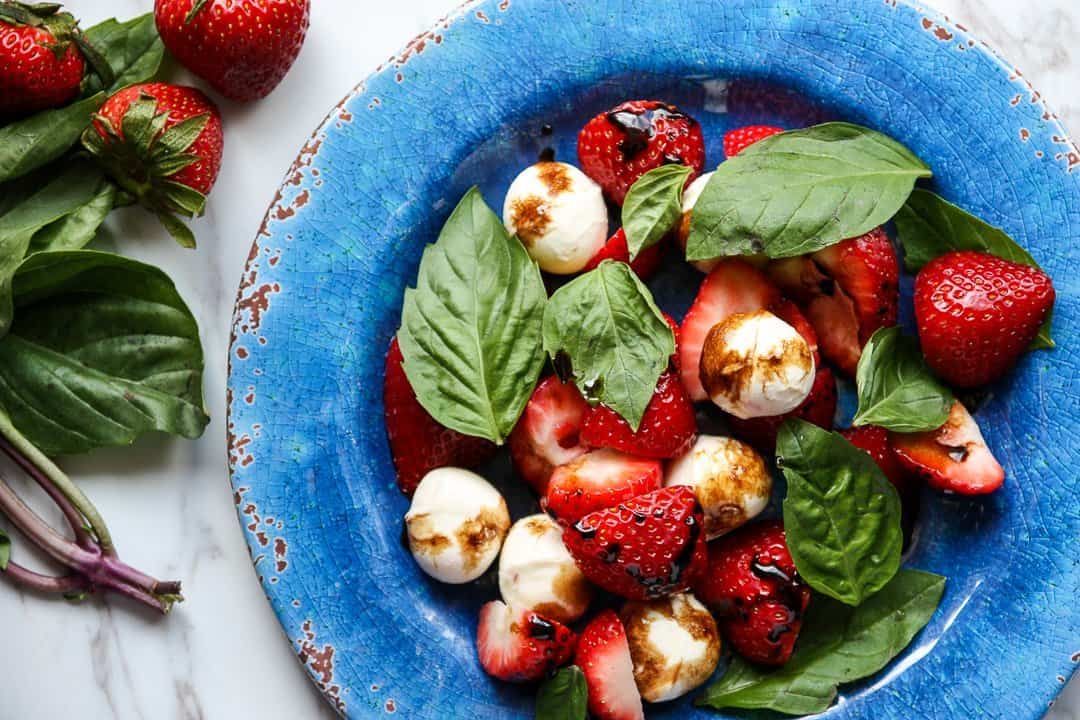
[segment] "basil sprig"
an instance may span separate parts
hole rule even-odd
[[[687,260],[707,260],[723,256],[763,253],[775,259],[810,253],[852,237],[860,236],[891,219],[906,201],[918,179],[932,176],[928,166],[899,142],[868,128],[846,123],[830,123],[768,137],[722,163],[707,184],[693,211],[687,249]]]
[[[675,348],[673,332],[663,317],[648,289],[625,263],[605,260],[595,269],[577,278],[561,288],[551,297],[544,315],[543,334],[544,348],[555,362],[556,368],[572,379],[590,401],[601,402],[615,411],[637,430],[661,374],[666,368]]]
[[[903,569],[876,594],[854,609],[826,598],[814,598],[808,609],[803,629],[791,659],[780,669],[769,671],[735,657],[722,677],[707,689],[696,704],[713,708],[768,709],[792,715],[809,715],[825,711],[837,697],[838,685],[868,677],[878,672],[910,644],[915,635],[927,624],[940,604],[946,581],[944,577],[921,571]]]
[[[933,430],[942,426],[948,418],[954,399],[952,392],[932,374],[925,361],[916,341],[904,335],[899,327],[878,329],[870,339],[864,349],[858,365],[856,380],[858,395],[858,409],[853,421],[854,426],[877,425],[899,432],[911,433]]]
[[[517,238],[509,235],[500,220],[485,203],[478,189],[468,191],[443,227],[436,243],[423,250],[416,288],[406,289],[401,328],[398,335],[407,377],[421,404],[440,424],[462,433],[504,443],[530,396],[544,362],[541,337],[544,308],[547,297],[539,269]]]
[[[789,486],[783,509],[787,543],[798,573],[814,590],[855,607],[886,585],[899,568],[902,545],[901,508],[898,493],[871,457],[838,434],[798,419],[789,419],[781,427],[777,442],[777,462]]]
[[[629,189],[622,208],[622,220],[631,259],[636,258],[639,253],[659,242],[681,218],[683,191],[687,180],[693,171],[689,166],[673,164],[660,166],[642,175]]]
[[[914,273],[936,257],[951,251],[968,250],[985,252],[1009,261],[1038,268],[1039,266],[1033,257],[1002,230],[984,221],[929,191],[916,189],[895,218],[899,240],[904,250],[906,268]],[[1050,334],[1052,319],[1047,317],[1030,349],[1051,348],[1055,346]]]
[[[535,720],[585,720],[587,713],[588,690],[584,674],[579,667],[573,665],[563,668],[540,686],[536,701]]]

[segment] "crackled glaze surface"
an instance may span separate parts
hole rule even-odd
[[[560,157],[573,157],[572,127],[619,96],[660,92],[690,109],[716,134],[738,113],[795,123],[833,115],[887,130],[932,163],[936,190],[1012,233],[1055,278],[1059,294],[1054,330],[1061,350],[1027,356],[1013,379],[985,396],[977,417],[1010,476],[1004,492],[984,501],[927,498],[923,531],[910,563],[951,578],[941,610],[908,651],[881,675],[848,689],[827,718],[1039,718],[1080,660],[1080,577],[1073,546],[1080,533],[1076,488],[1078,398],[1074,385],[1080,250],[1080,155],[1027,81],[958,26],[901,0],[752,0],[652,3],[492,0],[468,5],[409,46],[336,108],[300,155],[255,241],[239,293],[230,355],[229,450],[235,499],[261,581],[302,661],[328,699],[351,718],[396,710],[411,718],[531,716],[531,694],[487,679],[473,657],[476,608],[497,592],[490,580],[465,593],[435,585],[422,576],[399,541],[406,501],[396,490],[381,421],[381,358],[398,321],[403,288],[413,281],[420,253],[466,187],[477,181],[495,208],[512,173],[550,142]],[[768,78],[825,104],[822,109],[726,108],[723,78]],[[650,717],[718,717],[683,702],[652,708]],[[657,295],[676,313],[686,301],[676,274],[658,286]],[[557,127],[553,139],[540,139],[537,129],[549,121]],[[628,42],[611,45],[615,25]]]

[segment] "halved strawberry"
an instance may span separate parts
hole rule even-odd
[[[754,144],[767,137],[784,132],[783,128],[773,126],[757,125],[752,125],[734,129],[725,133],[723,143],[725,155],[729,158],[733,157],[749,146]]]
[[[655,274],[661,263],[665,246],[664,241],[643,250],[632,262],[631,260],[624,228],[620,228],[607,242],[585,267],[583,273],[596,268],[603,261],[609,259],[627,263],[642,280],[648,280]]]
[[[539,680],[553,670],[569,662],[574,653],[577,640],[575,633],[560,623],[546,618],[535,612],[529,611],[515,613],[502,601],[487,602],[481,609],[477,633],[477,652],[482,667],[489,675],[508,682],[527,682]]]
[[[633,457],[610,449],[600,449],[588,453],[567,464],[556,468],[550,480],[545,498],[545,509],[563,523],[574,523],[586,514],[609,507],[660,488],[663,478],[663,469],[659,461]]]
[[[720,261],[704,280],[693,304],[682,321],[679,334],[679,358],[682,382],[691,400],[695,402],[707,400],[708,395],[700,381],[700,360],[705,340],[713,326],[734,314],[767,309],[779,302],[781,298],[779,290],[768,280],[762,272],[744,260],[732,258]]]
[[[574,384],[561,382],[557,376],[549,376],[538,385],[509,438],[510,453],[516,470],[538,495],[544,495],[551,474],[555,467],[573,461],[588,450],[581,440],[581,429],[585,414],[589,407]]]
[[[889,433],[893,449],[901,463],[910,470],[925,478],[932,488],[965,495],[979,495],[992,493],[1004,483],[1004,471],[987,446],[978,426],[961,402],[957,401],[953,404],[948,421],[938,430],[915,434]]]
[[[586,411],[581,437],[588,446],[613,448],[639,457],[666,459],[677,457],[691,444],[696,436],[697,428],[694,409],[677,377],[672,372],[664,372],[660,377],[637,432],[633,431],[628,423],[613,410],[603,405],[598,405]]]
[[[828,367],[821,366],[816,371],[814,383],[806,400],[796,409],[784,415],[743,419],[731,415],[728,419],[733,435],[751,445],[761,453],[771,455],[775,450],[777,436],[781,425],[790,417],[796,417],[807,421],[826,429],[832,429],[837,406],[837,388],[834,375]]]
[[[629,599],[651,599],[687,590],[705,565],[705,534],[703,530],[703,515],[692,488],[685,486],[675,486],[654,491],[607,509],[588,514],[564,531],[563,541],[579,568],[588,580],[610,592]]]
[[[574,662],[584,673],[588,690],[588,709],[594,720],[644,720],[644,710],[635,679],[632,659],[625,630],[617,614],[608,608],[596,616],[581,633]]]
[[[766,272],[784,293],[798,302],[818,334],[822,355],[848,375],[854,375],[862,348],[877,329],[896,324],[899,300],[898,282],[899,266],[894,247],[882,229],[879,228],[861,237],[847,240],[808,256],[783,259],[771,262]]]
[[[468,436],[442,426],[420,405],[403,370],[403,358],[396,336],[392,341],[386,360],[384,380],[384,402],[385,424],[393,460],[397,473],[397,483],[402,492],[411,497],[421,479],[433,469],[449,466],[472,468],[489,459],[496,452],[496,445],[484,439]]]

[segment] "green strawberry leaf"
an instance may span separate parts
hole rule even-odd
[[[0,572],[5,571],[10,560],[11,544],[9,536],[0,528]]]
[[[648,289],[625,263],[605,260],[595,269],[578,277],[555,292],[544,314],[543,347],[561,370],[569,364],[568,374],[590,402],[601,402],[615,411],[637,430],[662,372],[666,369],[675,347],[673,333],[655,303]]]
[[[401,328],[398,337],[404,360],[403,368],[422,406],[441,424],[464,434],[485,438],[500,445],[505,441],[529,399],[544,362],[541,335],[546,293],[539,270],[518,239],[509,235],[500,220],[485,203],[478,189],[468,191],[447,221],[435,243],[424,250],[415,289],[406,289]]]
[[[899,240],[904,250],[906,268],[914,274],[937,256],[953,251],[968,250],[984,252],[1012,262],[1040,268],[1034,258],[1002,230],[989,224],[928,190],[916,189],[895,218]],[[1056,347],[1051,335],[1052,317],[1048,317],[1029,349],[1036,350]]]
[[[681,218],[683,191],[687,180],[693,171],[690,167],[675,164],[660,166],[642,175],[629,189],[622,208],[622,220],[631,259],[635,259],[639,253],[660,241]]]
[[[535,720],[585,720],[587,715],[588,690],[584,674],[580,668],[574,665],[563,668],[540,686],[536,701]]]
[[[871,457],[839,435],[798,419],[789,419],[781,427],[777,442],[777,462],[788,484],[783,513],[788,547],[800,575],[813,589],[855,607],[886,585],[899,568],[902,544],[901,511],[898,493]]]
[[[902,569],[881,590],[854,609],[826,598],[814,598],[807,611],[802,632],[789,662],[780,669],[767,670],[735,657],[722,677],[708,688],[696,704],[713,708],[767,709],[793,715],[808,715],[824,712],[836,698],[839,685],[874,675],[906,648],[917,633],[928,623],[940,604],[946,581],[944,577],[916,570]]]
[[[206,127],[210,119],[208,113],[191,117],[178,123],[167,130],[157,140],[154,150],[156,156],[164,157],[173,154],[183,153],[189,149]],[[197,158],[197,156],[192,155],[188,157]]]
[[[156,268],[110,253],[76,250],[37,253],[25,259],[14,278],[14,296],[18,312],[9,334],[0,341],[0,403],[21,433],[48,455],[78,453],[101,447],[126,445],[147,432],[162,431],[192,438],[200,436],[209,420],[204,410],[202,395],[203,354],[196,321],[167,276]]]
[[[724,256],[764,253],[773,259],[810,253],[852,237],[861,236],[892,218],[910,195],[917,179],[932,176],[929,167],[902,144],[876,131],[846,123],[829,123],[802,130],[789,131],[764,139],[721,164],[705,188],[694,209],[687,249],[687,260],[706,260]]]
[[[94,220],[87,208],[99,201],[102,183],[106,183],[100,170],[90,162],[74,161],[62,167],[57,175],[39,190],[31,194],[0,217],[0,337],[7,333],[12,321],[13,310],[12,297],[12,278],[38,233],[43,231],[42,242],[50,242],[49,238],[54,236],[49,227],[77,213],[87,222],[80,226],[81,232],[86,232],[86,224],[92,224]]]
[[[86,42],[94,47],[104,58],[112,70],[114,77],[112,82],[107,88],[110,94],[124,87],[151,80],[158,72],[164,56],[164,46],[157,33],[153,13],[147,13],[123,23],[109,19],[87,30],[83,35]],[[100,77],[88,76],[83,93],[89,95],[104,89]]]
[[[858,409],[852,425],[878,425],[897,432],[913,433],[934,430],[942,426],[947,420],[954,401],[953,393],[934,376],[927,366],[916,341],[904,335],[899,327],[878,329],[870,339],[864,349],[857,368]]]
[[[106,99],[105,93],[99,93],[60,109],[45,111],[0,128],[0,184],[23,176],[56,160],[77,143],[83,131],[89,124],[93,115]]]
[[[185,223],[170,212],[162,211],[156,214],[159,221],[172,238],[181,246],[188,249],[193,249],[197,246],[194,234],[191,230]]]

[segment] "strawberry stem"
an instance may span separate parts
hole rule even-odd
[[[196,0],[191,9],[185,18],[184,23],[186,24],[190,24],[207,3],[209,0]]]

